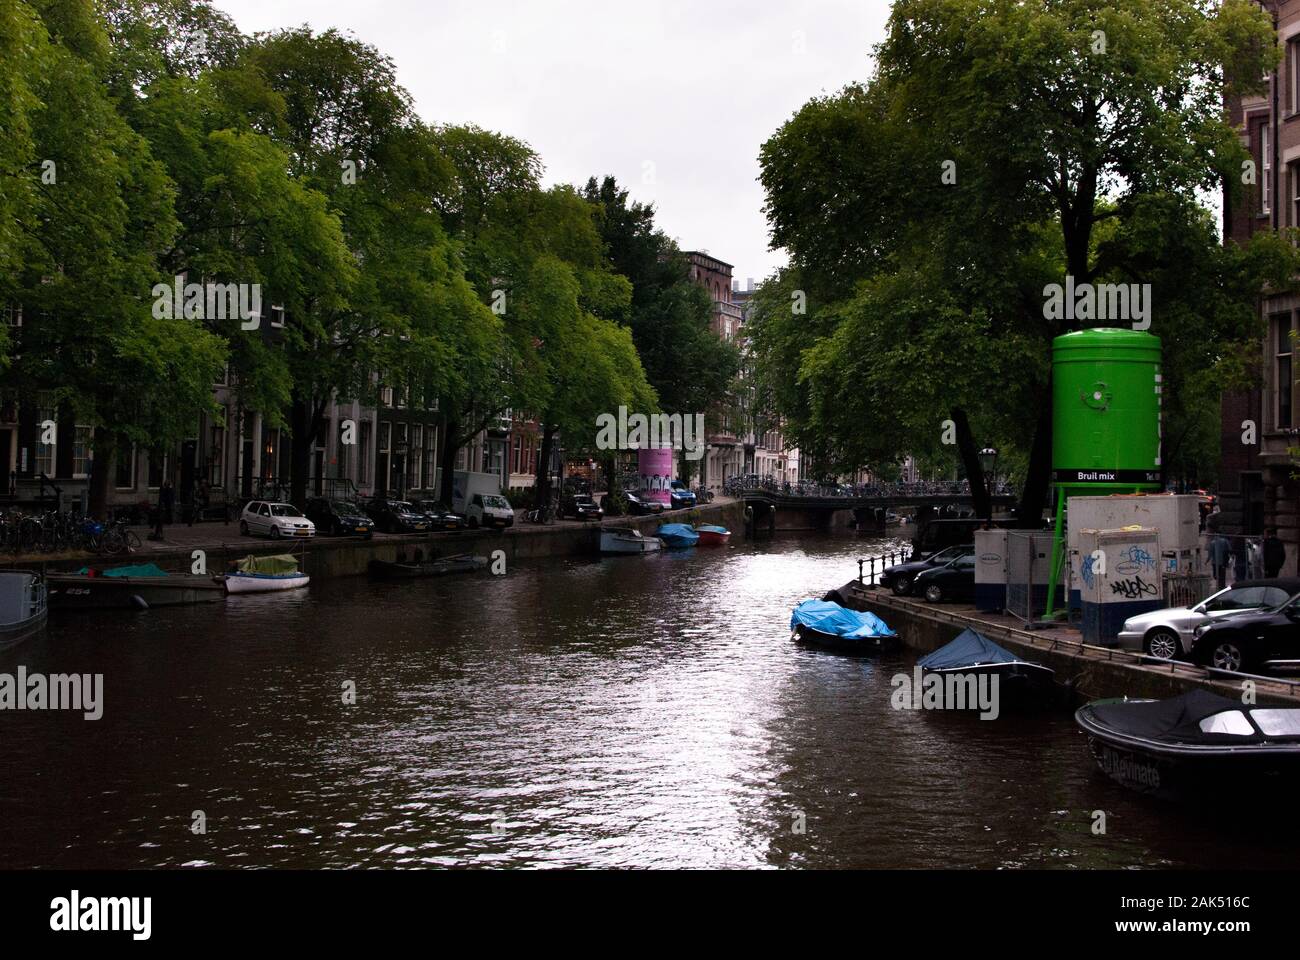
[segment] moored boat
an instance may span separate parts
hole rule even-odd
[[[605,554],[641,554],[660,550],[663,546],[660,540],[643,536],[638,529],[631,528],[612,528],[601,531],[601,552]]]
[[[371,575],[381,579],[405,579],[429,577],[472,572],[486,568],[490,562],[487,557],[468,554],[462,554],[448,557],[428,560],[402,561],[387,561],[372,559],[369,563],[369,571]]]
[[[806,600],[793,610],[790,625],[792,639],[812,645],[839,652],[865,654],[896,648],[899,644],[899,637],[883,620],[869,612],[851,610],[833,602],[821,600]]]
[[[951,642],[919,659],[917,663],[924,673],[942,676],[957,675],[964,677],[994,676],[998,678],[998,695],[1003,706],[1026,705],[1047,700],[1055,691],[1054,671],[1041,665],[1024,660],[972,629],[966,629]]]
[[[219,577],[171,574],[152,563],[128,565],[101,570],[88,567],[69,573],[52,573],[48,575],[50,605],[60,609],[148,609],[153,607],[183,605],[224,599],[225,591]]]
[[[38,572],[20,571],[0,571],[0,649],[6,649],[14,646],[42,631],[47,621],[47,589],[45,581]]]
[[[311,578],[299,570],[297,558],[287,554],[263,556],[250,555],[239,561],[235,570],[226,574],[224,580],[225,588],[228,593],[235,594],[287,591],[307,586]]]
[[[1075,714],[1076,723],[1086,734],[1096,762],[1105,774],[1132,790],[1174,799],[1188,799],[1224,791],[1258,800],[1290,798],[1290,788],[1300,783],[1300,708],[1250,704],[1197,689],[1166,700],[1100,700],[1081,707]]]
[[[693,528],[686,524],[664,524],[657,530],[656,535],[668,549],[676,549],[692,547],[700,541],[700,534]]]
[[[724,527],[713,525],[699,525],[694,528],[699,536],[699,546],[715,546],[726,545],[729,541],[732,532]]]

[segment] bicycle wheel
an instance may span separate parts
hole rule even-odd
[[[128,529],[124,531],[123,536],[127,553],[131,553],[141,549],[143,545],[138,535],[133,531]]]
[[[101,548],[103,552],[109,555],[116,556],[127,551],[127,546],[126,540],[121,531],[114,529],[105,532],[101,541]]]

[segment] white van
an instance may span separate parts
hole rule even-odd
[[[505,497],[499,494],[477,493],[472,495],[464,509],[470,528],[487,527],[498,527],[503,529],[514,525],[514,512]]]

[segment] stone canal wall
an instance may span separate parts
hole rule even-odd
[[[1241,681],[1221,678],[1191,664],[1170,662],[1145,663],[1126,651],[1083,645],[1077,632],[1061,629],[1027,630],[968,612],[894,596],[882,590],[861,588],[854,580],[839,590],[851,607],[868,610],[885,620],[900,636],[904,645],[924,655],[947,643],[967,628],[973,628],[1020,657],[1053,669],[1056,681],[1069,689],[1080,702],[1115,697],[1164,699],[1197,687],[1235,699],[1242,695]],[[1256,679],[1257,701],[1300,707],[1300,685],[1272,679]]]
[[[323,537],[302,543],[239,536],[234,525],[224,526],[168,527],[169,536],[186,536],[184,544],[146,545],[146,549],[130,556],[112,558],[88,555],[43,558],[0,565],[28,569],[75,570],[86,564],[101,568],[133,563],[153,562],[168,572],[189,573],[194,549],[204,549],[209,572],[222,572],[230,562],[251,554],[293,553],[303,557],[302,570],[315,578],[365,575],[371,559],[394,561],[401,552],[410,560],[416,549],[442,556],[465,553],[489,556],[496,550],[505,550],[508,564],[518,560],[598,554],[601,524],[566,522],[549,525],[520,524],[502,533],[479,530],[417,536],[377,536],[370,540],[339,539]],[[737,540],[744,536],[744,505],[736,500],[651,517],[619,518],[605,522],[604,526],[634,526],[649,535],[663,522],[710,523],[728,527]]]

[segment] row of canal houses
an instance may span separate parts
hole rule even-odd
[[[110,469],[109,505],[116,507],[156,502],[162,483],[171,481],[182,504],[200,487],[224,491],[230,499],[283,496],[291,473],[289,435],[259,411],[241,406],[232,384],[225,378],[213,385],[216,410],[197,414],[195,434],[171,450],[119,450]],[[445,424],[436,403],[406,396],[402,390],[381,386],[374,406],[353,401],[332,403],[311,458],[307,488],[310,495],[437,497],[441,480],[440,457],[446,440]],[[86,502],[90,480],[93,428],[41,397],[27,397],[0,391],[0,460],[6,479],[0,503],[21,504],[48,503],[54,495],[63,506]],[[793,482],[799,479],[799,451],[786,449],[777,421],[744,404],[745,381],[742,376],[740,413],[715,416],[697,481],[718,492],[731,476],[753,474]],[[497,475],[503,490],[532,487],[542,442],[538,422],[508,412],[457,452],[456,469]],[[702,251],[688,252],[692,279],[709,290],[714,306],[712,324],[715,335],[744,344],[744,325],[754,284],[742,291],[732,278],[732,266]],[[20,307],[9,307],[4,317],[13,339],[21,343],[23,318]],[[284,324],[283,311],[272,306],[266,335],[273,341]],[[40,423],[54,421],[53,442],[44,443]],[[344,443],[344,429],[352,430],[352,444]],[[560,452],[550,470],[560,473]],[[568,467],[584,473],[580,463]]]

